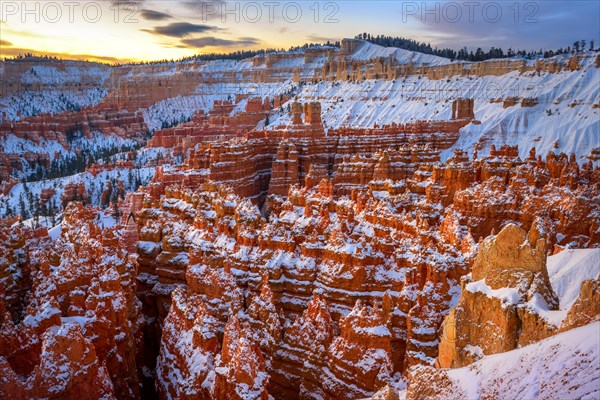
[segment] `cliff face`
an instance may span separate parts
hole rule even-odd
[[[493,354],[513,350],[519,345],[525,345],[551,335],[556,328],[548,325],[538,315],[519,305],[533,302],[543,302],[549,310],[558,310],[558,300],[551,287],[545,263],[547,252],[544,238],[536,239],[533,231],[529,235],[516,225],[507,224],[496,237],[488,237],[481,245],[472,269],[471,282],[463,281],[463,292],[456,308],[451,311],[444,323],[444,336],[440,344],[439,365],[443,368],[464,366],[483,354]]]
[[[519,160],[515,148],[503,147],[489,156],[471,161],[460,151],[445,164],[428,158],[412,167],[390,172],[391,151],[379,156],[372,173],[350,191],[352,196],[336,198],[336,188],[344,187],[344,181],[329,178],[326,165],[312,164],[304,178],[305,186],[291,184],[289,170],[299,172],[300,156],[292,152],[302,146],[302,138],[282,141],[273,166],[270,188],[291,185],[286,196],[274,194],[267,196],[265,215],[250,201],[232,193],[241,189],[214,184],[207,178],[198,190],[175,185],[164,188],[164,198],[151,185],[145,189],[143,206],[134,210],[140,236],[138,247],[144,303],[156,305],[151,314],[165,320],[161,350],[160,374],[158,385],[170,393],[239,393],[239,382],[245,380],[261,397],[264,389],[277,398],[343,397],[343,392],[366,398],[392,380],[395,372],[408,372],[412,366],[441,364],[463,365],[477,358],[469,346],[481,346],[484,354],[507,350],[553,335],[557,328],[518,304],[544,302],[549,312],[559,307],[545,271],[545,255],[569,243],[575,246],[598,246],[598,221],[592,211],[600,206],[593,192],[598,185],[598,171],[587,164],[580,167],[563,155]],[[209,345],[188,333],[205,323],[191,321],[193,308],[207,314],[218,335],[248,337],[242,353],[257,369],[247,377],[235,376],[230,368],[237,351],[220,338]],[[192,389],[176,384],[172,377],[191,368],[181,350],[201,354],[212,374],[183,373]],[[485,336],[469,329],[491,314],[496,327]],[[507,306],[504,297],[487,296],[508,286],[514,306]],[[188,290],[175,292],[169,311],[169,294],[177,284],[185,284]],[[497,239],[475,243],[504,226]],[[454,336],[464,341],[444,342],[452,326]],[[184,329],[182,323],[178,314],[190,319]],[[183,169],[182,177],[196,172]],[[261,139],[250,139],[247,143],[260,143]],[[587,225],[582,215],[592,216]],[[517,224],[529,230],[528,235]],[[196,161],[203,168],[208,164]]]
[[[48,169],[51,165],[51,161],[62,161],[69,156],[76,157],[82,157],[81,148],[72,145],[70,140],[77,136],[81,136],[93,143],[97,144],[87,147],[101,147],[103,143],[113,141],[117,143],[141,144],[148,132],[142,114],[138,112],[131,113],[126,111],[108,107],[103,105],[87,107],[79,111],[71,111],[50,115],[45,115],[23,118],[18,121],[10,121],[0,122],[0,156],[0,180],[6,180],[21,173],[26,177],[30,172],[42,169]],[[23,152],[23,145],[28,151]]]
[[[566,317],[561,326],[561,331],[567,331],[574,328],[592,323],[596,321],[600,320],[600,314],[598,311],[598,305],[600,301],[600,279],[596,278],[596,279],[585,280],[581,285],[579,296],[576,301],[571,307]]]
[[[195,191],[210,181],[215,184],[231,186],[237,195],[250,198],[254,203],[262,203],[268,193],[285,196],[291,186],[297,183],[304,185],[311,167],[323,172],[322,177],[333,176],[334,197],[351,194],[352,190],[365,190],[371,181],[399,180],[409,177],[422,165],[438,161],[440,152],[452,146],[458,138],[459,129],[472,121],[472,102],[467,100],[456,104],[457,113],[456,120],[437,122],[418,121],[410,124],[396,124],[368,129],[349,129],[331,130],[325,135],[320,117],[321,106],[318,102],[304,104],[293,103],[291,109],[293,117],[291,125],[278,127],[270,131],[252,131],[241,137],[224,141],[214,141],[214,129],[221,129],[219,125],[195,122],[192,129],[201,133],[197,136],[186,136],[188,127],[174,128],[172,132],[151,140],[160,140],[159,145],[173,144],[183,152],[190,147],[189,155],[182,166],[166,169],[159,169],[150,188],[154,194],[163,193],[168,185],[177,183]],[[235,129],[235,125],[228,124],[223,129]],[[263,105],[261,110],[268,108]]]

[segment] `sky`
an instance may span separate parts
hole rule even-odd
[[[504,0],[462,1],[357,1],[351,0],[329,1],[303,1],[155,0],[124,1],[118,0],[73,1],[0,0],[0,58],[28,53],[107,62],[148,61],[179,58],[198,54],[270,48],[287,48],[308,43],[323,43],[357,35],[363,32],[411,38],[435,46],[459,49],[465,46],[470,49],[495,47],[531,50],[554,49],[571,45],[577,40],[595,41],[596,47],[600,47],[600,0],[559,1],[555,0],[521,1]]]

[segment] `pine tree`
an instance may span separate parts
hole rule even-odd
[[[120,214],[120,210],[119,210],[117,201],[113,201],[112,203],[113,213],[114,218],[118,221],[121,215]]]
[[[22,193],[19,196],[19,205],[20,215],[23,220],[28,219],[27,217],[27,213],[24,199]]]
[[[140,187],[142,183],[141,180],[139,172],[139,170],[136,175],[135,182],[135,187],[132,189],[136,190]]]
[[[49,210],[48,212],[51,218],[51,225],[54,226],[56,225],[56,206],[54,201],[53,199],[50,201]]]

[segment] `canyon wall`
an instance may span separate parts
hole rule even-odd
[[[0,92],[1,97],[17,94],[25,91],[36,92],[50,91],[67,92],[82,92],[88,89],[94,89],[105,86],[108,82],[108,77],[112,68],[105,64],[80,61],[46,59],[39,57],[32,57],[28,59],[16,60],[4,60],[0,62],[0,70],[3,82]]]
[[[361,135],[320,136],[303,121],[296,133],[307,127],[311,137],[289,135],[290,130],[201,144],[192,149],[183,168],[160,166],[156,181],[118,203],[116,228],[100,228],[98,221],[108,218],[107,213],[70,201],[57,240],[52,242],[45,229],[34,231],[6,219],[0,231],[3,250],[0,261],[2,330],[0,393],[13,396],[74,398],[84,392],[109,398],[137,398],[141,396],[229,398],[364,398],[425,366],[463,366],[478,359],[477,345],[484,354],[507,351],[598,318],[586,304],[597,301],[596,281],[584,281],[580,296],[559,328],[520,305],[544,301],[550,313],[560,305],[548,283],[544,257],[565,247],[599,247],[599,199],[600,171],[590,163],[578,164],[572,156],[550,154],[544,159],[533,152],[523,161],[514,147],[494,148],[489,156],[470,158],[459,150],[446,162],[439,162],[439,141],[405,143],[412,128],[399,135],[385,135],[391,128],[377,128]],[[490,316],[497,325],[485,335],[469,327]],[[504,288],[510,288],[507,299],[487,295]],[[54,377],[58,364],[70,372]],[[421,132],[421,141],[438,136]]]
[[[479,157],[480,143],[444,158],[469,133],[481,128],[474,111],[497,103],[498,108],[526,113],[540,105],[537,97],[498,98],[482,105],[471,98],[452,99],[445,120],[431,112],[409,122],[328,128],[324,116],[333,105],[320,92],[298,102],[291,92],[274,99],[241,93],[235,100],[215,99],[210,110],[195,110],[190,121],[155,131],[147,153],[166,151],[150,184],[126,195],[123,180],[105,183],[99,199],[103,206],[120,197],[110,212],[87,206],[91,196],[85,183],[66,183],[61,197],[65,218],[58,227],[33,230],[17,218],[0,219],[0,397],[33,398],[189,398],[332,399],[373,397],[382,387],[392,397],[398,380],[414,381],[407,396],[438,395],[436,388],[451,383],[440,368],[470,366],[484,356],[512,350],[598,320],[598,279],[586,279],[573,306],[564,310],[549,281],[546,256],[572,248],[600,247],[600,170],[592,163],[564,153],[519,157],[519,147],[489,145],[489,155]],[[496,60],[479,63],[460,63],[393,49],[387,57],[368,57],[368,45],[358,40],[343,40],[340,49],[321,47],[300,52],[264,54],[245,61],[168,63],[108,68],[103,66],[82,81],[83,86],[100,87],[109,93],[100,104],[55,114],[0,122],[0,139],[8,146],[0,150],[0,191],[8,194],[18,183],[12,178],[25,165],[46,167],[64,152],[72,151],[68,138],[78,131],[91,142],[99,135],[141,144],[148,131],[143,112],[156,103],[179,96],[194,97],[200,84],[333,82],[377,80],[377,85],[413,76],[448,82],[450,77],[503,76],[516,70],[521,75],[577,71],[590,54],[546,60]],[[3,95],[54,90],[55,83],[38,76],[48,72],[31,64],[1,63],[11,82],[37,75],[26,87],[9,86]],[[36,145],[44,151],[22,151],[8,140]],[[47,61],[68,76],[70,64]],[[47,188],[39,197],[45,202],[58,192]],[[105,170],[96,163],[86,168],[94,176]],[[137,154],[118,165],[132,170]],[[556,311],[564,314],[560,323],[552,323]],[[427,99],[417,99],[419,107],[428,107]],[[65,90],[79,90],[65,83]]]
[[[318,102],[304,104],[293,103],[291,109],[293,123],[288,126],[276,127],[272,130],[252,131],[234,140],[226,140],[225,134],[218,141],[212,140],[215,130],[221,127],[195,121],[191,128],[184,127],[168,130],[172,135],[162,134],[152,139],[151,145],[164,145],[168,142],[185,154],[184,149],[189,148],[188,156],[182,166],[159,169],[148,189],[155,195],[164,193],[166,186],[176,183],[181,184],[190,189],[198,189],[209,182],[232,187],[235,193],[259,203],[263,202],[267,194],[286,195],[292,184],[297,183],[304,185],[310,169],[323,171],[322,178],[333,176],[334,196],[349,195],[355,189],[365,189],[371,180],[402,179],[408,177],[423,163],[438,161],[440,152],[452,146],[458,138],[460,128],[473,121],[472,101],[466,100],[454,106],[459,112],[453,121],[432,122],[420,121],[409,124],[396,124],[368,129],[349,129],[331,130],[325,135],[320,116],[321,108]],[[188,136],[189,129],[197,131],[199,136]]]
[[[210,322],[219,339],[189,339],[177,328],[169,327],[165,339],[207,359],[207,370],[215,369],[216,376],[184,365],[186,357],[170,346],[160,367],[159,387],[174,394],[184,389],[168,378],[174,369],[182,370],[193,391],[212,394],[233,392],[242,378],[259,393],[266,391],[277,398],[310,398],[316,394],[324,398],[367,397],[392,380],[395,372],[407,372],[415,365],[433,365],[447,356],[442,334],[444,317],[459,319],[458,311],[450,311],[461,294],[459,307],[486,307],[483,299],[467,300],[464,277],[472,268],[474,280],[491,273],[503,280],[512,276],[496,268],[484,273],[487,242],[476,243],[511,222],[528,230],[535,256],[527,268],[536,277],[530,287],[509,281],[533,299],[540,294],[551,307],[554,301],[540,259],[562,246],[589,247],[599,246],[598,219],[592,211],[600,206],[594,193],[600,181],[598,169],[586,164],[579,166],[564,155],[549,155],[544,161],[532,152],[530,159],[521,162],[514,148],[502,147],[489,156],[471,161],[460,151],[445,164],[435,160],[415,164],[417,169],[400,178],[368,179],[366,184],[351,191],[351,197],[335,196],[336,182],[317,165],[311,166],[303,184],[290,181],[287,196],[268,194],[266,219],[250,201],[233,193],[238,189],[205,181],[200,190],[175,185],[165,187],[164,195],[146,187],[142,206],[131,210],[136,217],[140,241],[138,245],[141,291],[155,319],[169,321],[172,313],[199,319],[184,311],[193,303],[205,322],[186,322],[184,333]],[[257,367],[249,377],[219,375],[231,361],[224,361],[225,340],[235,326],[237,337],[249,337],[243,355]],[[551,334],[535,315],[497,308],[523,330],[514,343],[526,344]],[[299,147],[299,140],[286,139],[286,153],[277,152],[289,167],[297,158],[289,146]],[[177,301],[169,303],[169,292],[182,283],[188,291],[177,291]],[[511,238],[505,249],[514,249],[521,236],[503,233]],[[510,350],[501,335],[496,337],[502,350]],[[518,270],[515,275],[527,283],[532,280]],[[276,158],[272,170],[284,169]],[[488,282],[492,290],[505,284]],[[510,330],[510,320],[500,326]]]

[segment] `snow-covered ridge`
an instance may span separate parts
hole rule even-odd
[[[108,65],[80,61],[35,59],[14,61],[0,61],[0,75],[2,79],[2,86],[0,90],[0,121],[7,119],[12,120],[18,120],[23,117],[33,116],[43,113],[55,113],[72,110],[99,103],[106,96],[112,70]]]
[[[110,70],[106,68],[81,68],[74,66],[67,66],[63,69],[60,69],[55,66],[38,65],[30,67],[32,68],[21,75],[22,83],[35,83],[59,85],[69,83],[79,83],[86,80],[96,80],[102,84],[110,77]]]
[[[437,66],[446,65],[453,62],[449,59],[437,56],[402,49],[394,47],[384,47],[359,39],[351,39],[355,42],[360,42],[357,48],[350,57],[351,60],[359,60],[363,61],[372,60],[378,58],[395,58],[399,64],[409,64],[427,66]],[[460,60],[456,63],[462,63]]]

